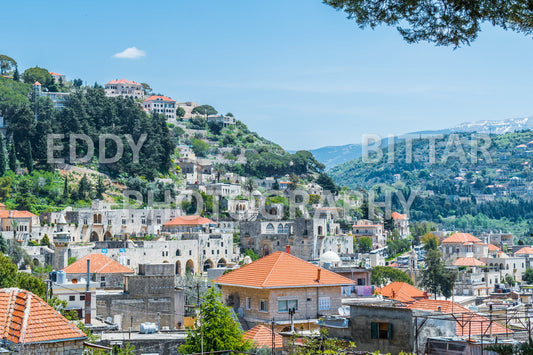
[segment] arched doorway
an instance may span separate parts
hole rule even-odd
[[[90,236],[90,241],[92,242],[96,242],[100,240],[99,237],[98,233],[94,231],[93,231]]]
[[[194,272],[194,265],[193,261],[189,259],[186,263],[186,273],[189,274],[193,274]]]
[[[176,261],[175,270],[175,274],[179,276],[181,276],[181,263],[178,259],[178,261]]]
[[[213,268],[213,262],[209,259],[205,261],[203,267],[203,271],[207,271],[208,269]]]
[[[111,231],[107,231],[104,235],[104,241],[112,240],[113,237],[111,233],[109,232]]]
[[[226,260],[223,258],[222,258],[218,261],[217,266],[219,268],[221,268],[226,267],[227,263],[226,265]]]

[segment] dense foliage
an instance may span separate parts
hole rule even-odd
[[[385,285],[391,282],[399,281],[400,282],[405,282],[412,285],[413,283],[412,279],[404,272],[400,270],[391,267],[383,266],[377,266],[372,269],[371,282],[372,285]]]

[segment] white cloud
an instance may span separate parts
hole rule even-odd
[[[117,53],[112,56],[115,58],[120,58],[133,59],[142,57],[146,56],[146,52],[135,47],[130,47],[121,52]]]

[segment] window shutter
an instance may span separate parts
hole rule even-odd
[[[391,340],[393,335],[393,325],[394,324],[390,323],[388,325],[388,339]]]
[[[380,324],[372,322],[371,325],[371,338],[374,339],[378,339],[379,325]]]

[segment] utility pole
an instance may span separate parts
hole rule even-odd
[[[52,280],[48,279],[47,278],[44,282],[46,283],[46,293],[45,297],[46,303],[48,303],[50,290],[52,282]]]
[[[198,318],[200,323],[201,343],[201,353],[205,352],[204,351],[203,346],[203,322],[201,318],[202,310],[202,304],[200,300],[200,283],[198,282],[196,286],[197,288],[197,303],[199,307],[199,311]]]
[[[272,341],[271,350],[271,354],[274,355],[275,343],[275,336],[274,319],[273,317],[271,323]]]
[[[294,308],[290,308],[288,311],[290,317],[291,327],[291,333],[294,333],[294,320],[295,308],[293,307]]]

